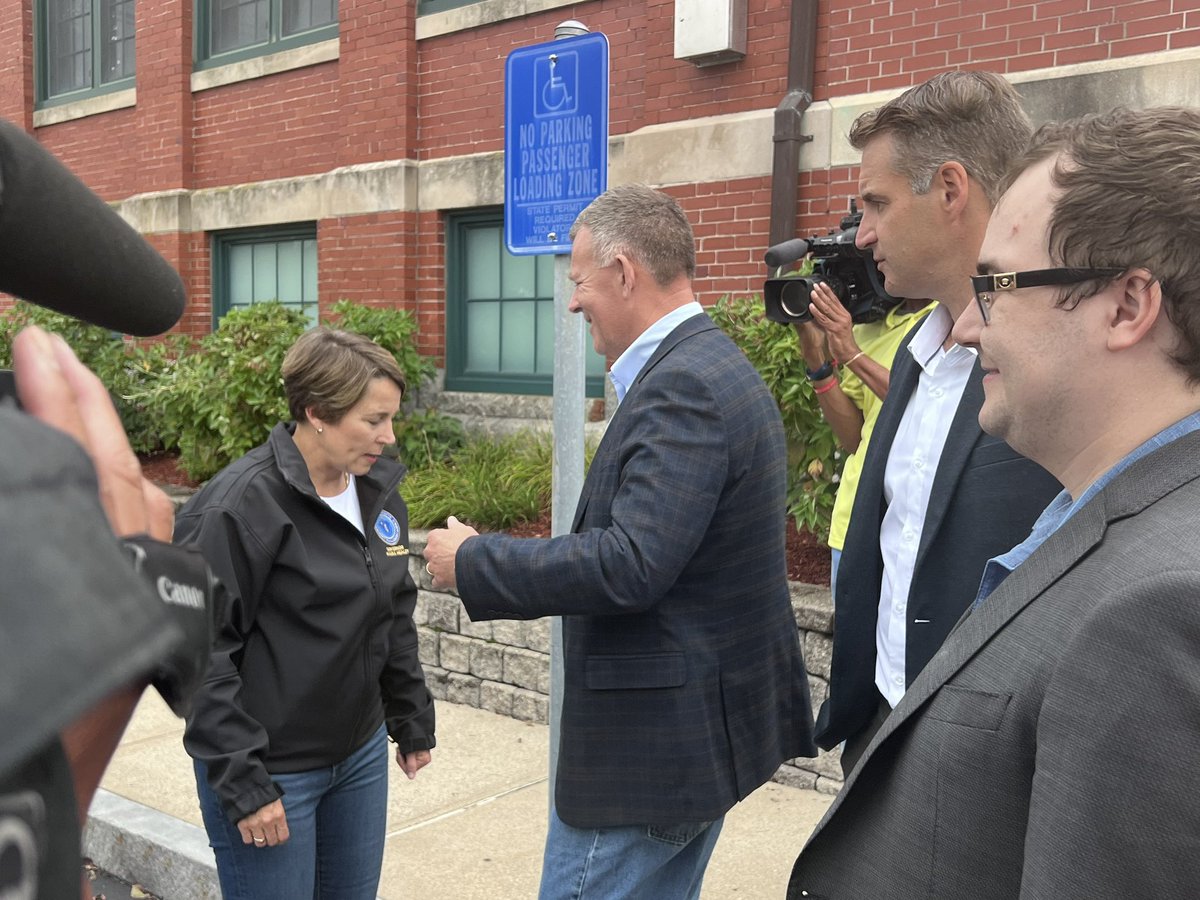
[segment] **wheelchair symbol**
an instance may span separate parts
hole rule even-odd
[[[565,53],[563,54],[551,54],[547,57],[537,60],[535,66],[535,90],[536,94],[535,113],[539,115],[556,115],[574,112],[577,107],[577,53]]]

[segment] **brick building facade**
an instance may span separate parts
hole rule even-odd
[[[154,243],[182,271],[191,298],[179,330],[202,335],[230,307],[277,295],[315,313],[342,298],[407,307],[420,318],[420,349],[445,363],[448,384],[465,389],[540,393],[550,389],[544,327],[550,290],[547,263],[509,257],[497,245],[503,190],[504,58],[511,49],[552,39],[556,23],[572,17],[609,36],[611,58],[610,185],[630,181],[655,183],[678,197],[693,220],[698,241],[698,291],[702,302],[760,290],[771,205],[774,111],[788,88],[789,21],[798,2],[743,0],[701,5],[680,0],[75,0],[0,0],[0,114],[31,131]],[[796,233],[813,233],[835,225],[857,187],[856,153],[844,141],[855,115],[939,71],[967,66],[1002,72],[1015,82],[1036,121],[1115,105],[1200,104],[1200,0],[889,0],[818,0],[814,60],[798,175]],[[675,57],[680,33],[720,27],[744,37],[744,56],[711,66]],[[684,16],[685,9],[717,7],[728,7],[720,23]]]

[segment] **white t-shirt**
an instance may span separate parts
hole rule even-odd
[[[362,520],[361,506],[357,495],[355,477],[349,474],[347,487],[337,495],[320,498],[334,510],[358,529],[365,536]]]

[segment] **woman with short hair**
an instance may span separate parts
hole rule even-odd
[[[381,871],[386,817],[388,735],[396,744],[396,761],[410,779],[428,762],[435,743],[433,700],[424,682],[413,615],[417,590],[410,575],[406,507],[397,490],[405,468],[383,453],[394,440],[393,422],[406,386],[393,355],[363,336],[321,327],[305,333],[288,352],[281,368],[292,421],[276,425],[266,442],[220,472],[191,499],[178,516],[175,541],[197,543],[230,594],[229,614],[214,648],[209,676],[196,697],[183,741],[194,762],[203,820],[215,853],[224,900],[326,898],[374,900]]]

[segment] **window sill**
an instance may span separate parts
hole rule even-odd
[[[577,5],[580,0],[483,0],[465,6],[437,13],[430,13],[418,16],[416,23],[416,40],[420,40],[458,32],[505,20],[518,18],[535,13],[562,7]],[[553,38],[553,33],[544,36],[547,41]]]
[[[293,49],[270,53],[221,66],[195,71],[191,74],[191,91],[196,92],[323,63],[338,60],[340,51],[340,38],[334,38]]]
[[[129,88],[35,110],[33,116],[33,126],[39,128],[121,109],[134,107],[136,103],[136,88]]]

